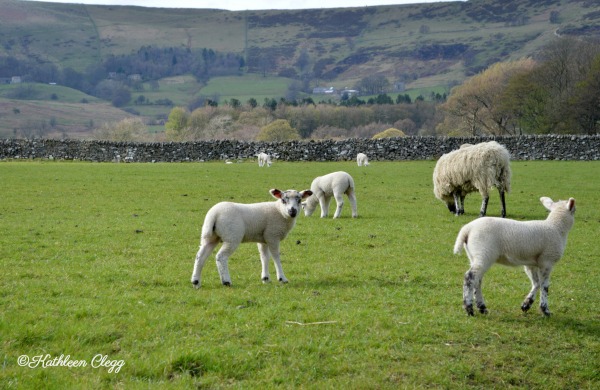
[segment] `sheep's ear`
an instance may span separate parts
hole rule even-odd
[[[567,202],[567,207],[569,211],[574,212],[575,210],[575,199],[573,198],[569,198],[569,200]]]
[[[270,192],[273,197],[279,199],[281,199],[283,192],[277,189],[271,189]]]
[[[301,193],[300,193],[302,197],[302,199],[305,199],[311,196],[314,193],[310,190],[303,190],[305,191],[301,191]]]
[[[551,198],[547,197],[541,197],[540,200],[545,208],[548,210],[551,210],[551,208],[554,203]]]

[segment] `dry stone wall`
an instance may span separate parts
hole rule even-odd
[[[474,143],[495,140],[507,147],[514,160],[600,160],[600,135],[544,135],[539,136],[455,137],[413,137],[378,139],[357,139],[310,141],[266,142],[250,142],[229,140],[186,142],[149,143],[37,139],[8,139],[0,140],[0,159],[30,159],[75,160],[98,162],[184,162],[226,160],[239,161],[256,158],[257,153],[266,152],[276,160],[291,161],[330,161],[353,160],[358,152],[366,153],[371,161],[424,160],[436,159],[443,154],[458,148],[463,143]]]

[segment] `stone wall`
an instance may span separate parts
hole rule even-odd
[[[276,160],[293,161],[327,161],[354,160],[357,153],[361,152],[366,153],[371,161],[421,160],[435,159],[445,153],[458,148],[463,143],[474,143],[495,140],[506,146],[514,160],[600,160],[600,135],[544,135],[540,136],[465,137],[416,137],[377,139],[362,139],[274,142],[247,142],[231,140],[213,141],[154,143],[34,139],[8,139],[0,140],[0,159],[38,159],[75,160],[99,162],[121,161],[126,162],[174,162],[254,159],[259,152],[270,153]]]

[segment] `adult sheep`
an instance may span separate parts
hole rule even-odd
[[[262,167],[266,165],[269,167],[270,167],[272,163],[271,159],[269,155],[263,152],[262,152],[258,154],[258,163],[259,167]]]
[[[358,217],[354,180],[347,172],[339,171],[322,176],[317,177],[312,182],[311,187],[312,195],[302,205],[306,216],[311,216],[319,203],[321,209],[321,218],[327,217],[331,198],[335,198],[337,205],[336,211],[333,218],[337,218],[340,216],[344,202],[343,195],[347,194],[352,210],[352,217]]]
[[[228,269],[228,259],[241,242],[256,242],[258,246],[262,267],[261,277],[264,283],[269,281],[269,261],[271,256],[274,260],[278,280],[284,283],[288,282],[281,265],[279,248],[281,240],[285,238],[295,225],[297,215],[300,209],[302,201],[313,193],[309,190],[299,192],[295,190],[281,191],[277,189],[271,189],[270,193],[277,201],[248,204],[244,204],[229,202],[221,202],[212,207],[206,215],[202,228],[200,248],[196,256],[191,282],[198,289],[201,284],[201,272],[205,262],[208,257],[219,243],[224,243],[216,255],[217,268],[223,285],[230,286],[231,280]]]
[[[363,153],[358,153],[357,156],[357,165],[360,166],[368,166],[369,164],[367,155]]]
[[[506,217],[505,192],[510,192],[511,184],[510,154],[505,147],[494,141],[471,145],[464,145],[459,149],[443,155],[436,164],[433,174],[434,194],[440,200],[445,202],[449,210],[457,215],[464,214],[464,199],[468,193],[478,191],[482,197],[482,203],[479,216],[485,216],[489,199],[489,191],[490,187],[496,187],[499,192],[502,206],[502,217]]]
[[[532,284],[532,288],[521,305],[523,311],[529,310],[540,287],[540,309],[545,316],[550,315],[547,298],[552,268],[564,253],[568,234],[574,223],[575,199],[571,198],[567,201],[554,202],[549,197],[543,197],[539,199],[550,212],[545,220],[531,221],[519,221],[490,217],[479,218],[462,227],[457,237],[454,247],[454,253],[458,254],[464,246],[470,261],[470,268],[465,274],[463,288],[463,306],[469,316],[474,315],[473,304],[473,295],[475,295],[477,309],[483,314],[488,313],[481,290],[481,281],[486,271],[495,263],[512,266],[523,266]]]

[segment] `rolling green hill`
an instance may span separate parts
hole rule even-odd
[[[393,81],[398,79],[421,85],[462,81],[465,77],[497,61],[531,55],[556,34],[600,36],[600,4],[589,1],[553,0],[512,0],[508,1],[490,0],[333,9],[242,11],[195,9],[163,9],[140,7],[99,6],[34,2],[13,0],[0,0],[0,55],[34,58],[81,70],[109,56],[134,52],[145,46],[163,47],[208,48],[222,52],[243,53],[249,72],[259,72],[299,74],[311,71],[315,77],[345,86],[366,75],[381,74]]]

